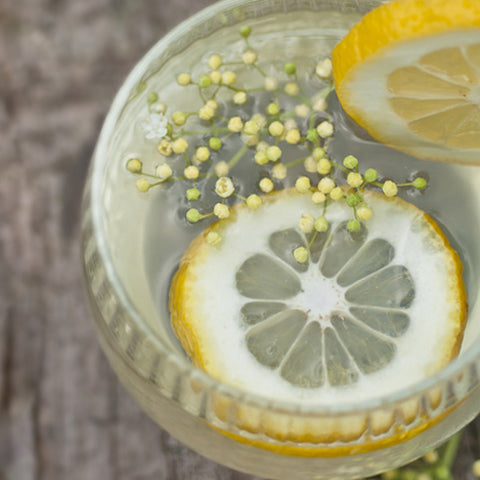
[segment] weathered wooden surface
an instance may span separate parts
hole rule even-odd
[[[90,321],[82,284],[79,245],[79,207],[83,182],[99,128],[115,92],[130,69],[146,50],[170,28],[213,0],[0,0],[0,480],[164,480],[245,480],[253,478],[230,470],[205,459],[186,448],[150,421],[118,383],[99,348]],[[473,426],[463,443],[456,478],[472,478],[468,471],[471,458],[480,456],[477,427]]]

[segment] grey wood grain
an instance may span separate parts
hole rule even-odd
[[[159,0],[155,1],[107,0],[62,1],[58,0],[0,0],[0,404],[0,480],[85,480],[211,479],[234,480],[252,478],[218,465],[192,452],[152,423],[118,383],[99,348],[89,316],[81,278],[79,238],[79,210],[82,188],[90,158],[102,120],[116,91],[129,71],[148,48],[178,22],[212,2],[208,0]]]
[[[128,72],[147,49],[173,26],[199,9],[213,2],[209,0],[0,0],[0,480],[164,480],[247,480],[253,477],[230,470],[201,457],[182,445],[148,419],[117,381],[98,346],[89,317],[81,278],[79,239],[79,208],[83,183],[99,129],[113,96]],[[475,423],[464,438],[456,472],[456,478],[473,478],[469,472],[470,460],[480,454],[478,427]]]

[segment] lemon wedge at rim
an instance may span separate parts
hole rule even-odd
[[[209,227],[193,241],[183,257],[170,289],[170,309],[174,330],[194,363],[219,380],[245,391],[272,398],[318,405],[349,403],[387,394],[409,386],[443,367],[458,353],[466,318],[466,301],[460,260],[434,221],[415,206],[397,197],[388,198],[373,192],[365,192],[365,199],[376,214],[359,232],[351,233],[345,227],[351,211],[345,204],[335,203],[329,206],[330,227],[326,232],[304,235],[297,226],[299,212],[320,216],[323,209],[307,198],[289,189],[266,196],[264,206],[255,212],[238,203],[231,217]],[[293,249],[310,244],[309,259],[305,264],[295,262]],[[206,239],[209,231],[216,231],[224,238],[219,245],[211,246]]]
[[[332,53],[333,74],[337,95],[345,111],[377,140],[418,158],[469,164],[480,164],[480,2],[473,0],[456,1],[448,0],[395,0],[373,10],[363,17],[334,49]]]

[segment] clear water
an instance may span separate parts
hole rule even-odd
[[[209,224],[209,219],[192,226],[184,219],[186,210],[193,205],[199,209],[212,205],[214,178],[197,185],[202,193],[201,200],[190,206],[183,194],[192,182],[184,181],[171,182],[152,190],[146,195],[135,191],[134,178],[124,169],[127,158],[139,157],[151,172],[162,160],[156,149],[156,142],[145,141],[141,123],[147,113],[145,96],[152,91],[158,92],[159,100],[168,104],[168,113],[176,110],[195,111],[201,106],[196,89],[179,87],[174,80],[178,72],[189,71],[194,78],[208,70],[205,60],[213,53],[221,53],[225,60],[236,59],[245,46],[236,26],[199,41],[180,55],[171,59],[157,72],[148,79],[146,91],[132,99],[125,109],[112,145],[112,171],[106,197],[107,208],[111,204],[107,228],[109,232],[113,256],[130,296],[141,306],[151,302],[153,308],[145,308],[145,315],[152,329],[171,343],[172,347],[182,351],[169,324],[168,293],[170,282],[180,259],[192,239]],[[336,129],[328,155],[338,161],[352,153],[360,160],[361,170],[371,167],[376,168],[382,175],[400,181],[411,179],[420,174],[428,179],[429,185],[425,192],[407,190],[399,194],[431,215],[439,224],[462,259],[471,315],[466,345],[472,342],[480,329],[475,312],[480,264],[479,233],[480,194],[480,168],[422,161],[402,154],[376,142],[362,129],[353,123],[343,111],[334,93],[329,98],[329,109]],[[269,74],[279,75],[285,61],[294,61],[299,72],[312,72],[317,61],[327,56],[358,16],[329,12],[304,12],[252,20],[253,33],[249,44],[259,53],[259,65]],[[243,195],[258,191],[256,185],[265,168],[254,165],[252,148],[230,174],[241,180],[237,192]],[[274,98],[265,92],[257,94],[242,107],[235,107],[236,112],[251,113],[262,110]],[[262,84],[262,77],[251,70],[233,66],[238,75],[238,84],[249,87]],[[301,73],[298,80],[312,93],[323,87],[321,82]],[[240,140],[233,140],[218,155],[227,162],[241,145]],[[299,167],[290,169],[286,180],[276,184],[276,188],[291,186],[303,169]],[[289,147],[284,163],[299,157],[298,147]],[[231,105],[226,101],[220,108],[220,114],[230,114]],[[185,163],[179,157],[175,164],[181,172]]]

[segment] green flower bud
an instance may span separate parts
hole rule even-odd
[[[326,153],[324,149],[320,147],[317,147],[313,150],[312,155],[315,160],[319,160],[322,158],[324,158]]]
[[[328,230],[328,228],[329,224],[327,219],[323,216],[316,218],[314,225],[315,230],[319,232],[324,232]]]
[[[346,196],[346,201],[347,205],[351,207],[355,207],[359,204],[361,200],[357,194],[353,193]]]
[[[296,67],[294,63],[289,62],[284,65],[284,70],[288,75],[292,75],[296,73]]]
[[[158,100],[158,94],[155,92],[150,92],[147,97],[147,101],[149,105],[150,105],[154,103]]]
[[[247,38],[250,36],[252,29],[250,26],[242,26],[240,30],[240,35],[245,38]]]
[[[222,146],[222,140],[217,137],[213,137],[209,139],[209,147],[213,150],[219,150]]]
[[[423,178],[421,177],[417,177],[412,183],[412,185],[416,188],[420,190],[424,189],[427,185],[427,181]]]
[[[186,212],[186,216],[187,220],[191,223],[195,223],[199,221],[201,219],[201,215],[199,211],[193,207]]]
[[[211,84],[212,83],[210,77],[207,75],[203,74],[199,77],[198,81],[199,87],[202,88],[208,88]]]
[[[352,155],[348,155],[348,156],[344,158],[343,163],[345,167],[350,169],[354,169],[358,166],[358,162],[357,158]]]
[[[355,232],[359,230],[361,226],[360,222],[356,219],[352,219],[348,221],[347,226],[347,230],[350,232]]]
[[[197,200],[200,196],[200,191],[196,188],[191,188],[186,190],[186,197],[189,201],[193,201]]]
[[[295,259],[298,263],[304,263],[307,261],[308,257],[308,250],[304,247],[299,247],[294,250],[293,254]]]
[[[376,181],[378,177],[378,173],[375,169],[371,168],[370,168],[365,171],[364,176],[365,181],[370,183]]]

